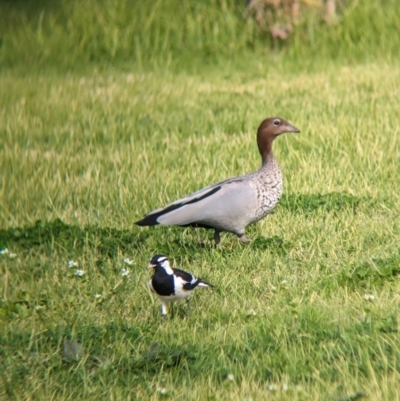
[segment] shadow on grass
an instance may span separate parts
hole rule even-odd
[[[68,225],[59,219],[49,222],[37,221],[34,226],[27,226],[0,230],[0,248],[8,248],[15,249],[15,245],[27,250],[37,247],[44,247],[49,251],[80,249],[87,247],[94,249],[101,254],[111,257],[127,250],[138,249],[146,244],[147,239],[155,235],[153,226],[146,230],[123,230],[112,228],[104,228],[93,226],[80,227],[75,225]],[[202,232],[198,235],[194,234],[189,238],[185,238],[179,235],[179,230],[182,234],[182,229],[176,228],[170,237],[164,235],[158,237],[157,252],[164,254],[173,254],[177,258],[195,258],[204,251],[215,247],[213,239],[206,240],[209,230]],[[253,240],[249,246],[259,250],[267,250],[279,255],[285,255],[292,248],[292,244],[284,242],[280,237],[274,236],[270,238],[266,238],[259,236]],[[224,248],[224,253],[236,252],[235,248]],[[163,229],[159,228],[160,235]],[[242,245],[238,242],[238,247]]]
[[[381,286],[386,282],[392,280],[400,274],[400,253],[384,259],[373,259],[369,261],[358,264],[354,264],[347,270],[341,274],[340,281],[342,285],[346,285],[350,288],[366,288],[372,286]]]
[[[50,250],[62,250],[80,249],[84,247],[95,248],[99,253],[112,257],[122,251],[139,248],[145,244],[148,238],[153,236],[154,232],[150,229],[140,231],[136,228],[122,230],[114,228],[104,228],[93,226],[80,227],[75,225],[68,225],[59,219],[47,222],[39,220],[32,226],[19,227],[0,230],[0,247],[12,247],[16,245],[28,250],[36,246],[43,246]],[[354,213],[361,204],[372,205],[371,198],[359,198],[346,193],[331,193],[327,194],[308,195],[298,194],[284,196],[279,205],[294,213],[311,213],[317,210],[341,212],[350,208]],[[190,254],[195,255],[205,249],[212,246],[213,241],[199,242],[200,238],[204,238],[204,234],[196,235],[189,241],[177,237],[160,240],[158,252],[164,253],[177,252],[177,256]],[[277,254],[284,255],[293,247],[290,243],[286,243],[280,238],[275,236],[270,238],[259,237],[254,239],[251,246],[256,249],[272,251]]]
[[[279,205],[293,213],[299,212],[308,214],[317,210],[322,210],[326,212],[340,212],[344,210],[349,209],[356,213],[357,209],[362,205],[368,205],[373,206],[375,201],[370,197],[357,197],[347,193],[333,192],[334,193],[320,194],[295,194],[283,195]]]
[[[267,251],[267,250],[271,253],[275,255],[283,256],[287,254],[294,246],[294,244],[290,242],[286,242],[281,238],[277,236],[274,236],[269,238],[262,237],[258,237],[253,240],[250,246],[257,250],[263,251]]]
[[[326,381],[334,382],[340,378],[340,371],[344,359],[349,361],[349,370],[367,378],[373,367],[374,374],[384,375],[399,368],[399,349],[388,345],[388,337],[396,343],[398,323],[395,315],[371,317],[364,321],[343,327],[338,326],[336,322],[327,320],[316,309],[308,308],[295,320],[286,319],[284,332],[273,323],[268,324],[261,318],[259,323],[248,327],[249,336],[245,345],[231,340],[219,344],[210,340],[197,343],[181,343],[176,339],[157,338],[156,343],[148,333],[156,331],[157,322],[132,327],[126,324],[109,323],[103,326],[90,325],[82,327],[59,325],[51,330],[46,330],[33,336],[31,332],[7,332],[7,340],[2,340],[4,361],[0,365],[14,363],[12,373],[6,377],[9,394],[18,386],[26,386],[25,376],[37,370],[41,376],[44,369],[52,376],[54,381],[70,386],[77,382],[71,379],[71,371],[89,372],[92,383],[114,383],[134,385],[153,382],[156,375],[170,371],[174,371],[174,380],[178,382],[188,377],[211,380],[215,383],[229,382],[229,375],[239,381],[250,371],[259,382],[266,383],[288,377],[294,383],[315,381],[315,368]],[[66,361],[60,358],[63,342],[72,340],[82,344],[84,352],[84,360]],[[381,363],[383,355],[394,363],[389,366]],[[131,344],[127,353],[123,344]],[[308,354],[304,356],[303,349],[308,349]],[[375,352],[378,347],[381,353]]]
[[[59,219],[53,221],[47,222],[39,220],[33,226],[29,226],[5,229],[0,229],[0,247],[10,247],[17,245],[24,249],[28,250],[34,247],[43,246],[50,250],[63,250],[80,249],[84,247],[88,247],[96,249],[100,253],[112,257],[119,253],[117,251],[123,251],[127,249],[140,248],[151,234],[150,231],[137,232],[137,230],[121,230],[114,228],[104,228],[93,226],[80,227],[75,225],[68,225]]]

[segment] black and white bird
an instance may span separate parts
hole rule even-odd
[[[165,256],[160,254],[152,257],[148,266],[149,269],[154,268],[154,274],[149,282],[149,286],[156,294],[161,302],[161,312],[163,317],[166,317],[167,313],[167,306],[170,302],[186,300],[189,315],[189,303],[192,292],[196,287],[209,287],[214,288],[214,285],[199,278],[189,273],[179,269],[171,267],[168,258]]]

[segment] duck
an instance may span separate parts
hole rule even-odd
[[[151,211],[141,220],[134,223],[139,226],[172,225],[184,227],[200,227],[214,230],[214,241],[217,246],[220,242],[220,232],[234,233],[244,244],[251,241],[245,234],[245,229],[248,225],[256,222],[266,217],[277,205],[282,195],[283,189],[283,176],[278,163],[272,151],[273,140],[284,133],[300,133],[299,129],[282,118],[278,117],[270,117],[263,120],[257,129],[257,143],[259,152],[261,156],[261,167],[255,172],[241,176],[229,178],[206,187],[173,202],[161,208]]]
[[[162,254],[157,254],[152,257],[148,266],[149,269],[154,269],[154,273],[148,284],[151,290],[157,295],[161,302],[161,311],[162,317],[167,317],[167,307],[170,302],[181,301],[185,300],[187,305],[187,313],[189,316],[190,304],[190,298],[194,289],[198,287],[206,287],[215,288],[214,285],[185,271],[172,267],[167,257]]]

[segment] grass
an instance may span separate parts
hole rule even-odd
[[[398,2],[351,2],[339,22],[324,28],[311,16],[302,22],[288,45],[272,51],[234,2],[203,1],[191,2],[139,2],[128,8],[128,2],[50,2],[44,0],[23,5],[19,1],[1,2],[0,95],[0,248],[10,250],[0,256],[0,400],[172,399],[177,400],[356,400],[365,395],[374,400],[398,400],[400,372],[399,310],[400,234],[400,197],[398,189],[400,166],[398,40]],[[232,234],[223,234],[220,247],[213,246],[212,232],[171,227],[141,228],[133,225],[144,213],[213,182],[255,170],[260,163],[255,140],[256,128],[264,117],[279,114],[301,129],[301,134],[281,136],[273,145],[285,178],[283,199],[270,217],[246,229],[253,241],[245,246]],[[149,257],[163,252],[178,266],[216,284],[217,290],[199,289],[192,299],[192,315],[186,319],[184,305],[175,305],[168,320],[161,322],[160,304],[147,288]]]
[[[399,157],[398,88],[392,84],[400,79],[397,67],[387,63],[332,67],[322,72],[300,72],[266,69],[254,58],[246,71],[210,70],[207,74],[129,73],[115,69],[89,69],[84,73],[35,72],[26,76],[6,70],[1,77],[1,172],[1,220],[0,245],[18,256],[0,256],[2,279],[0,314],[2,399],[232,399],[327,400],[354,399],[363,392],[373,399],[394,400],[398,394],[400,345],[398,334],[399,211],[400,201],[398,190]],[[255,130],[262,117],[275,114],[285,117],[303,131],[298,136],[283,136],[275,142],[275,153],[285,174],[285,195],[273,215],[247,229],[253,243],[243,246],[234,235],[224,234],[219,248],[212,246],[212,233],[171,227],[139,228],[132,224],[147,211],[212,182],[256,169],[260,163],[255,144]],[[178,265],[218,285],[217,291],[199,290],[193,297],[193,315],[186,320],[184,305],[175,305],[168,321],[161,323],[159,304],[146,287],[149,274],[145,267],[149,258],[159,251],[168,255]],[[62,346],[67,340],[83,344],[84,356],[77,361],[62,357]],[[68,260],[75,260],[80,267],[67,268]],[[130,268],[130,277],[120,276],[123,268]],[[81,278],[73,274],[77,268],[86,271]],[[130,258],[136,263],[129,267],[123,259]]]

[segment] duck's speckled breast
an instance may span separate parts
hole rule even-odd
[[[257,207],[255,211],[254,217],[252,222],[255,222],[263,218],[273,210],[281,198],[283,189],[283,175],[275,158],[271,156],[270,160],[260,168],[260,170],[255,173],[254,178],[256,184],[257,194]]]

